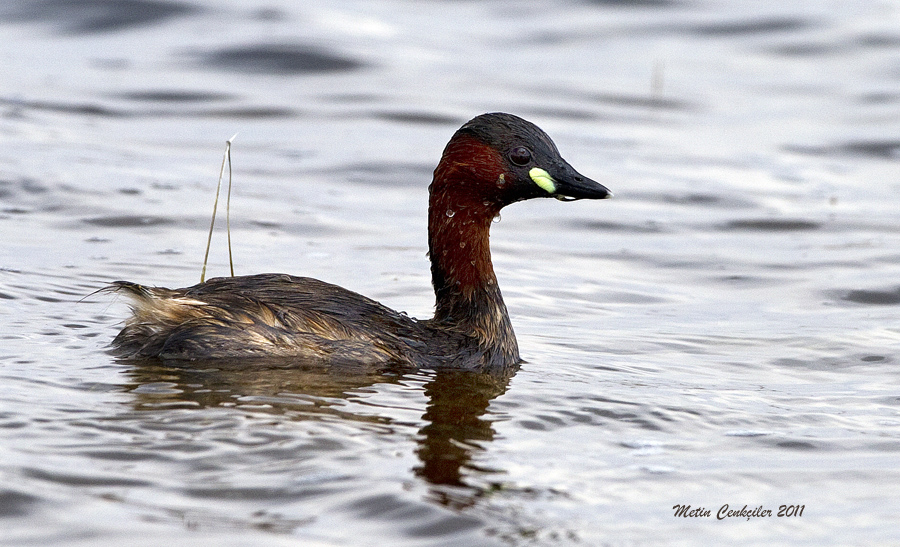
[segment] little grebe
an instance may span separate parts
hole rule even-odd
[[[510,367],[520,362],[516,339],[493,271],[489,246],[489,227],[504,205],[531,198],[554,197],[561,200],[602,199],[611,195],[606,187],[579,174],[561,157],[553,141],[536,125],[510,114],[494,113],[480,115],[462,126],[446,145],[430,186],[428,233],[432,280],[437,302],[433,319],[418,321],[356,293],[315,279],[279,274],[266,274],[212,279],[188,288],[172,290],[117,281],[109,288],[132,297],[133,315],[112,343],[119,355],[127,358],[208,359],[244,357],[294,356],[334,363],[390,364],[440,368],[447,367],[480,369]]]

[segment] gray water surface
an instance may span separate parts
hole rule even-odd
[[[0,538],[2,545],[323,545],[894,545],[900,542],[900,323],[900,2],[610,0],[571,2],[378,2],[25,0],[0,6]],[[106,350],[129,312],[124,300],[95,291],[116,278],[170,287],[197,283],[224,142],[236,133],[231,222],[237,273],[285,272],[332,281],[417,317],[429,317],[433,301],[425,251],[427,186],[443,146],[460,123],[486,111],[511,111],[544,127],[573,167],[613,189],[614,200],[565,204],[542,199],[513,205],[492,228],[494,263],[526,363],[512,375],[316,369],[293,363],[118,363]],[[216,230],[210,268],[214,276],[229,271],[224,231]],[[724,507],[772,510],[772,517],[715,517]],[[675,517],[676,504],[711,510],[710,517]],[[779,506],[803,506],[801,516],[777,517]]]

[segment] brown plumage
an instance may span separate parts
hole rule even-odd
[[[122,357],[160,357],[172,359],[206,359],[244,357],[294,356],[328,362],[444,368],[493,368],[514,366],[520,359],[515,336],[492,267],[489,244],[489,224],[506,204],[536,197],[555,197],[559,199],[602,199],[611,195],[605,187],[579,174],[561,158],[551,139],[533,124],[515,116],[499,113],[480,115],[461,127],[447,144],[429,190],[429,252],[436,303],[435,317],[420,322],[349,290],[313,279],[276,273],[213,279],[185,289],[154,288],[123,281],[114,282],[109,288],[132,297],[133,315],[112,343]]]

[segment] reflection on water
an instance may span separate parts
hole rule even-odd
[[[135,409],[146,412],[165,412],[175,409],[201,409],[224,406],[251,409],[256,412],[287,414],[296,420],[316,419],[324,415],[339,415],[342,419],[391,423],[388,419],[366,414],[354,414],[341,407],[348,397],[358,397],[364,388],[382,383],[396,383],[404,379],[403,371],[360,369],[301,363],[291,359],[258,361],[246,360],[205,362],[123,361],[129,368],[129,391],[135,398]],[[435,496],[441,502],[458,508],[471,503],[478,496],[477,487],[465,481],[465,473],[479,471],[469,465],[475,453],[485,450],[495,434],[491,420],[484,418],[491,401],[505,392],[515,370],[500,372],[441,371],[424,373],[426,380],[423,387],[428,402],[422,418],[427,422],[419,431],[416,453],[421,464],[415,468],[415,474],[431,484],[464,487],[472,492],[465,496],[436,489]]]
[[[432,484],[462,486],[467,485],[463,477],[463,471],[470,468],[469,463],[474,452],[486,449],[496,435],[491,422],[483,417],[491,401],[505,391],[515,371],[491,373],[470,373],[462,371],[442,371],[435,374],[433,379],[423,387],[428,398],[427,410],[423,417],[428,422],[420,431],[421,439],[417,454],[423,464],[416,468],[416,473]]]
[[[129,374],[134,383],[131,393],[135,394],[137,408],[144,410],[177,406],[188,408],[206,408],[220,406],[250,405],[271,406],[271,411],[280,412],[313,406],[312,412],[328,412],[333,405],[326,399],[346,397],[352,390],[378,383],[396,382],[401,374],[361,368],[357,370],[348,367],[326,367],[314,364],[298,363],[290,360],[198,361],[190,362],[148,360],[144,361],[123,361],[129,368]]]

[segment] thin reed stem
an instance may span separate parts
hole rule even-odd
[[[212,237],[215,221],[222,180],[224,176],[225,167],[227,162],[229,170],[229,185],[228,194],[226,202],[226,221],[228,233],[228,241],[229,259],[231,267],[231,276],[234,277],[233,263],[231,259],[230,222],[229,215],[230,211],[231,175],[232,173],[230,152],[232,143],[238,134],[235,134],[232,138],[226,141],[226,147],[222,162],[218,179],[216,193],[214,201],[212,216],[200,279],[201,283],[205,282],[205,279]]]

